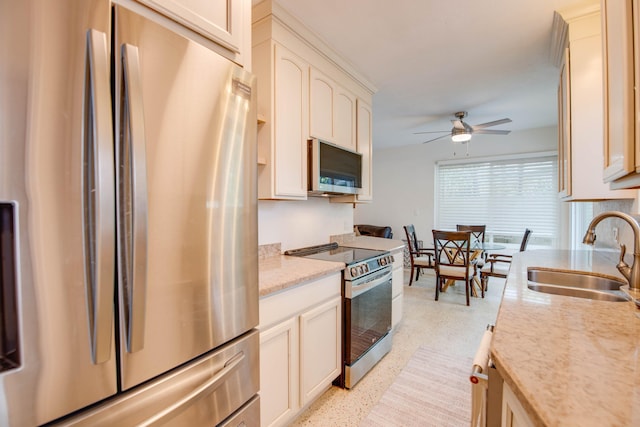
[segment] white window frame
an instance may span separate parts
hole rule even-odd
[[[587,247],[581,242],[584,236],[590,222],[594,215],[593,202],[582,202],[578,203],[571,203],[571,219],[570,250],[583,250]]]
[[[559,234],[560,214],[560,201],[557,194],[557,152],[553,151],[506,155],[504,156],[479,157],[461,160],[446,160],[436,162],[434,170],[434,221],[436,228],[449,229],[454,229],[456,223],[465,223],[470,225],[487,224],[486,241],[504,244],[510,249],[518,249],[525,227],[533,230],[529,244],[529,248],[558,248],[560,244]],[[467,220],[455,219],[443,220],[441,210],[440,190],[441,168],[449,166],[478,166],[486,171],[480,164],[491,164],[487,167],[499,167],[500,164],[521,162],[523,165],[536,159],[544,159],[552,162],[553,167],[550,182],[549,198],[544,206],[554,214],[552,219],[536,229],[535,225],[528,224],[525,218],[520,225],[511,223],[501,231],[488,216],[492,216],[490,203],[483,205],[485,212],[481,214],[467,216]],[[478,186],[490,192],[494,189],[499,190],[499,184],[490,182],[493,173],[490,173],[488,181],[482,180],[470,181],[470,185]],[[488,195],[487,199],[495,199],[500,197]],[[522,216],[530,211],[523,208]],[[477,221],[469,218],[478,218]],[[482,177],[487,178],[486,173]]]

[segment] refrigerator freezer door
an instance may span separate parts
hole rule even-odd
[[[199,38],[185,30],[175,30],[176,24],[153,14],[143,16],[116,5],[114,27],[116,145],[118,218],[119,313],[122,386],[125,390],[213,349],[258,325],[256,145],[255,77],[195,41]]]
[[[50,427],[92,427],[135,426],[190,427],[222,425],[231,426],[259,426],[259,398],[257,394],[259,387],[259,334],[256,329],[218,349],[158,379],[143,385],[79,414],[62,420]]]
[[[113,164],[109,57],[110,53],[110,6],[108,1],[49,0],[31,0],[18,2],[0,1],[0,105],[0,201],[13,205],[16,248],[15,256],[20,358],[18,368],[6,370],[0,374],[0,426],[39,425],[112,395],[117,391],[113,318],[115,238]]]

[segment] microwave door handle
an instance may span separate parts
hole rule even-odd
[[[121,49],[123,77],[121,99],[121,120],[122,126],[120,146],[121,157],[119,170],[121,174],[120,197],[122,216],[121,226],[122,260],[125,266],[122,281],[125,309],[125,319],[127,351],[132,353],[143,349],[146,313],[148,219],[147,181],[146,166],[146,143],[144,127],[144,113],[142,103],[142,90],[138,48],[125,43]]]
[[[109,72],[110,68],[106,34],[90,28],[86,34],[86,54],[84,86],[82,162],[82,183],[84,270],[86,297],[88,309],[92,359],[94,364],[106,362],[111,358],[112,331],[114,314],[113,300],[114,296],[115,240],[115,204],[114,185],[112,116]]]

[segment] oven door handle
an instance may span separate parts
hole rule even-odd
[[[370,281],[368,281],[360,285],[355,285],[345,288],[345,298],[354,298],[370,290],[391,280],[392,274],[390,270],[388,272]]]

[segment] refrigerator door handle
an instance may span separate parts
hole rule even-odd
[[[92,356],[94,365],[110,360],[114,311],[113,303],[114,291],[113,285],[115,258],[115,225],[114,214],[115,208],[113,157],[113,144],[109,57],[106,34],[90,28],[86,34],[86,50],[82,158],[83,162],[82,181],[84,272]]]
[[[138,424],[137,427],[148,427],[164,425],[169,420],[188,408],[201,398],[203,398],[210,394],[224,383],[228,377],[238,369],[246,357],[243,351],[241,351],[226,362],[222,370],[179,400],[151,417]]]
[[[121,222],[120,228],[121,260],[124,268],[121,280],[123,289],[127,351],[132,353],[144,349],[144,340],[146,308],[148,220],[147,180],[146,165],[146,145],[144,125],[144,117],[138,48],[128,44],[123,44],[121,50],[123,76],[122,91],[120,98],[122,104],[121,113],[120,158],[118,170],[120,174],[119,195]]]

